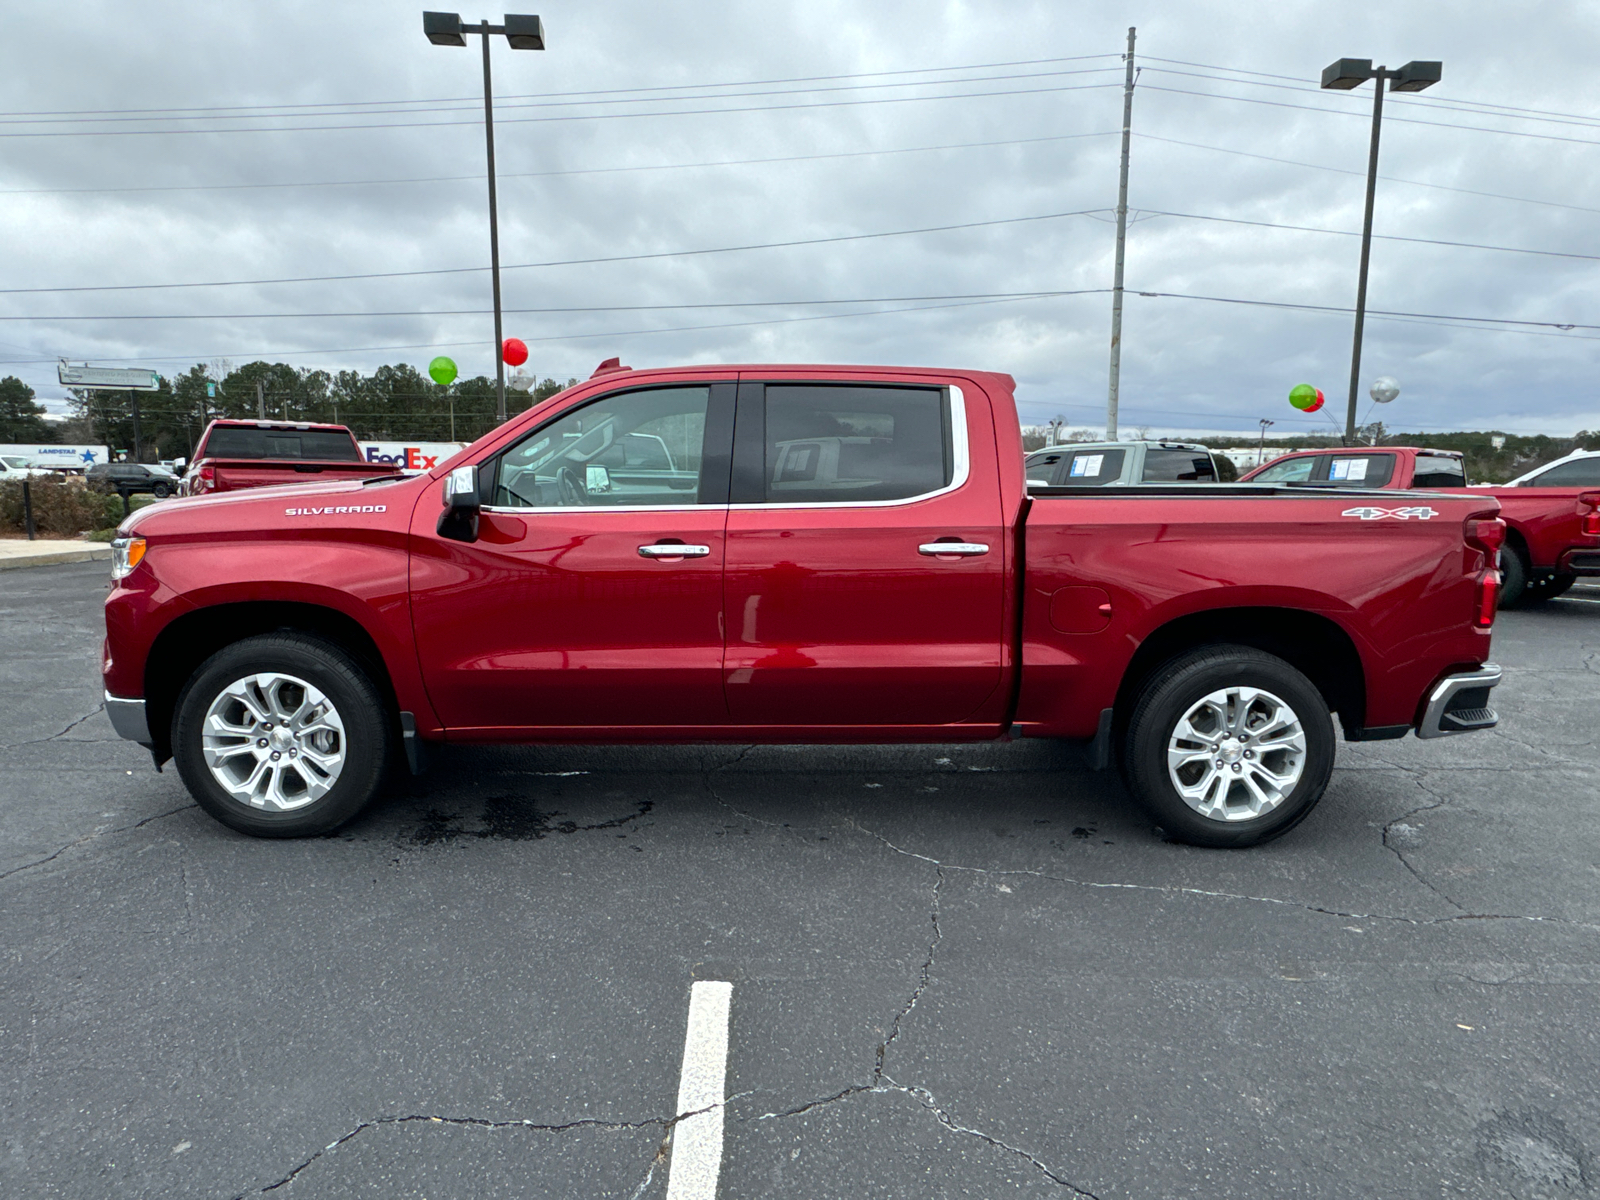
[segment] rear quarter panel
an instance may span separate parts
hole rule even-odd
[[[1017,721],[1040,735],[1084,738],[1094,735],[1100,710],[1113,706],[1120,681],[1140,644],[1163,625],[1192,613],[1241,608],[1278,608],[1318,613],[1342,628],[1356,648],[1365,673],[1366,726],[1409,724],[1425,689],[1448,667],[1481,663],[1490,649],[1488,632],[1474,628],[1476,577],[1486,566],[1480,553],[1465,546],[1462,523],[1472,513],[1493,512],[1493,501],[1413,493],[1438,513],[1428,520],[1370,519],[1342,515],[1352,508],[1393,503],[1381,492],[1250,497],[1202,496],[1189,494],[1036,497],[1027,516],[1022,648],[1023,678]],[[1103,588],[1112,607],[1108,625],[1096,633],[1062,633],[1051,621],[1051,598],[1060,588]]]

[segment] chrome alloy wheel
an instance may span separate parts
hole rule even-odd
[[[343,722],[331,701],[315,687],[296,677],[273,671],[243,677],[222,690],[211,704],[204,721],[202,736],[204,760],[218,784],[235,799],[254,808],[281,811],[297,810],[322,798],[335,785],[346,760],[346,743]]]
[[[1186,804],[1202,816],[1215,821],[1242,821],[1259,817],[1278,807],[1295,790],[1306,762],[1306,737],[1299,718],[1287,702],[1267,691],[1239,685],[1215,691],[1198,700],[1177,723],[1169,740],[1167,756],[1169,778]]]

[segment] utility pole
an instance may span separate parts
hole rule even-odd
[[[142,462],[142,444],[140,414],[138,395],[136,391],[129,391],[133,430],[134,462]]]
[[[1122,320],[1127,203],[1132,107],[1135,72],[1134,58],[1136,27],[1128,29],[1118,205],[1116,210],[1117,224],[1114,277],[1106,440],[1117,440],[1120,375],[1120,349]]]
[[[486,139],[494,320],[494,358],[496,366],[497,419],[501,424],[507,420],[507,411],[504,373],[500,267],[498,245],[496,178],[494,147],[490,43],[490,26],[486,19],[481,25],[484,86],[485,129]]]
[[[265,420],[264,382],[258,379],[256,382],[256,389],[258,404],[258,419]]]
[[[1259,467],[1264,463],[1264,444],[1267,428],[1275,424],[1275,421],[1268,419],[1261,419],[1259,423],[1261,428],[1261,435],[1258,452],[1258,461],[1256,465]]]

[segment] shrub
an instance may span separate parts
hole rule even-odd
[[[121,498],[91,491],[80,484],[39,479],[30,482],[31,502],[35,526],[39,532],[68,535],[115,527],[122,519],[123,513]],[[21,532],[25,529],[22,485],[19,481],[0,484],[0,528],[10,532]]]

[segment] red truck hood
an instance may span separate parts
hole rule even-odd
[[[136,511],[119,525],[119,535],[162,533],[186,533],[216,526],[215,513],[226,512],[226,527],[237,530],[280,527],[289,510],[331,510],[412,504],[416,487],[430,480],[424,474],[373,485],[370,479],[343,479],[328,482],[268,486],[161,501]]]

